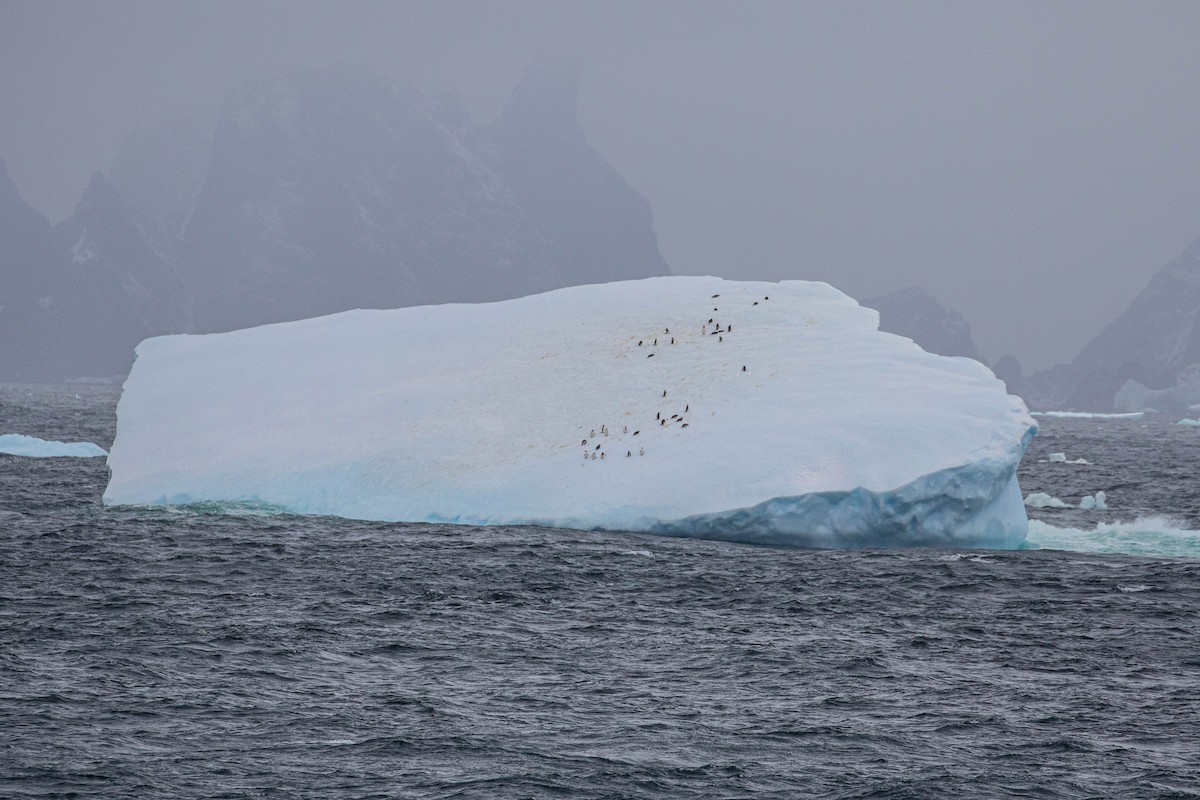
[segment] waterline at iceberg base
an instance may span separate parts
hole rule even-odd
[[[707,277],[668,277],[564,289],[505,302],[352,312],[219,334],[157,337],[143,342],[120,399],[106,505],[260,502],[292,512],[376,520],[535,525],[654,533],[816,547],[966,546],[1010,548],[1022,543],[1028,523],[1014,471],[1037,426],[1024,407],[987,368],[970,359],[933,356],[904,338],[877,331],[878,315],[824,283],[733,282]]]

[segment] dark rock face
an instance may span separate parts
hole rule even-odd
[[[1123,313],[1088,343],[1073,362],[1031,377],[1027,399],[1040,408],[1057,408],[1104,412],[1114,410],[1114,397],[1129,380],[1151,390],[1167,390],[1190,378],[1200,367],[1200,240],[1196,240],[1176,259],[1164,266]]]
[[[412,85],[389,81],[365,68],[340,68],[247,87],[230,94],[214,134],[208,175],[183,237],[200,330],[220,330],[317,315],[345,309],[504,299],[574,284],[665,274],[669,271],[658,252],[648,207],[587,144],[573,114],[578,74],[552,72],[554,80],[542,80],[536,68],[516,90],[500,122],[488,128],[472,127],[454,95],[426,98]]]
[[[504,299],[570,285],[669,274],[655,239],[649,207],[588,144],[575,119],[578,67],[543,65],[530,70],[496,124],[473,126],[454,95],[426,97],[410,84],[391,81],[362,66],[308,71],[230,91],[213,129],[204,127],[201,117],[182,118],[128,137],[112,169],[113,183],[96,176],[72,218],[56,228],[22,202],[5,174],[0,184],[0,330],[19,331],[23,343],[0,357],[0,377],[15,377],[36,366],[38,379],[119,373],[128,369],[135,343],[146,336],[172,332],[212,332],[347,310]]]
[[[42,377],[37,370],[54,352],[52,319],[46,307],[51,300],[59,258],[53,227],[45,217],[22,200],[2,161],[0,161],[0,374],[11,378],[31,380]]]
[[[1025,380],[1021,366],[1016,357],[1010,354],[1004,354],[992,367],[993,373],[1006,384],[1008,391],[1012,394],[1022,395],[1025,389]]]
[[[0,360],[0,373],[9,379],[44,380],[66,377],[113,377],[128,371],[136,344],[144,337],[187,329],[188,311],[186,290],[171,264],[151,246],[145,234],[108,180],[96,173],[72,216],[53,229],[46,220],[20,201],[13,188],[0,188],[0,243],[4,310],[0,312],[0,337],[5,343]]]
[[[880,330],[910,338],[928,352],[946,356],[963,356],[977,360],[979,356],[972,338],[969,326],[958,312],[942,307],[929,293],[914,287],[902,291],[869,300],[863,301],[863,305],[877,310],[880,315]]]

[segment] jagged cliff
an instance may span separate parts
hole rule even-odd
[[[0,182],[0,329],[5,335],[0,377],[12,379],[110,375],[128,370],[134,344],[145,336],[168,332],[209,332],[302,318],[354,308],[498,300],[570,285],[668,274],[655,237],[649,205],[590,147],[574,116],[580,69],[568,63],[531,67],[497,122],[475,126],[454,95],[426,96],[409,83],[389,79],[364,66],[301,71],[231,89],[211,128],[203,115],[178,118],[128,138],[112,167],[113,182],[97,174],[72,218],[55,228],[22,201],[5,173]]]

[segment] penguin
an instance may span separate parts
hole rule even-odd
[[[769,296],[764,296],[764,300],[769,300]]]
[[[669,334],[669,328],[665,328],[665,333],[668,334]]]
[[[721,295],[717,294],[715,294],[711,296],[714,299],[719,297]]]
[[[688,427],[689,423],[683,423],[681,427],[685,428]]]
[[[667,421],[665,419],[660,421],[660,426],[665,426]]]
[[[596,451],[599,451],[601,446],[600,444],[597,444],[595,448]]]
[[[729,325],[726,330],[726,332],[731,332],[732,330],[732,325]]]
[[[672,419],[674,420],[679,418],[680,417],[676,414],[673,414],[671,418]]]
[[[660,419],[661,419],[661,414],[660,412],[656,412],[656,421]]]
[[[708,324],[712,324],[713,322],[713,318],[711,318],[708,320]]]
[[[639,347],[643,346],[643,340],[639,340],[638,345]]]
[[[650,358],[654,356],[655,354],[653,353],[651,353],[647,355],[647,358]]]
[[[586,438],[582,440],[581,443],[582,446],[586,446],[587,442],[587,440]]]
[[[635,430],[633,434],[635,436],[640,434],[640,430]]]
[[[628,433],[628,429],[627,426],[623,426],[623,434],[627,434]]]
[[[605,457],[605,453],[603,452],[601,452],[600,457],[602,461]]]
[[[758,301],[756,301],[752,304],[755,306],[759,305],[758,304]]]
[[[685,405],[685,413],[687,413],[689,409],[689,407],[686,403]]]
[[[666,397],[667,395],[667,391],[665,390],[663,390],[662,397]]]
[[[642,448],[639,448],[639,455],[644,455],[644,447],[640,447]]]
[[[596,454],[593,452],[590,457],[590,460],[596,460]]]
[[[723,336],[719,336],[719,342],[723,342]]]
[[[673,346],[675,343],[675,339],[672,335],[670,342]]]
[[[657,338],[655,338],[653,342],[653,346],[657,346]]]
[[[627,450],[627,454],[626,456],[627,458],[631,457],[631,451]]]
[[[596,434],[594,429],[592,429],[589,434],[589,438],[594,438]]]
[[[741,372],[746,372],[746,366],[744,365],[743,364]]]

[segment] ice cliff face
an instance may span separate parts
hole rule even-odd
[[[669,271],[657,248],[648,205],[592,150],[574,118],[578,70],[564,66],[533,68],[498,121],[488,126],[472,124],[454,95],[427,97],[410,84],[385,78],[363,66],[298,72],[232,89],[213,124],[203,115],[180,118],[129,136],[112,168],[113,182],[97,177],[73,218],[50,234],[45,219],[21,203],[6,175],[0,186],[0,227],[21,228],[18,240],[43,253],[35,258],[0,248],[0,281],[14,288],[0,299],[0,321],[22,331],[20,350],[0,359],[0,376],[12,378],[31,364],[45,377],[111,374],[127,370],[135,341],[154,333],[225,330],[346,310],[509,298],[579,283],[662,275]]]
[[[977,361],[929,355],[907,339],[877,332],[877,315],[823,283],[744,283],[681,276],[578,287],[503,302],[356,312],[207,336],[170,336],[144,341],[121,398],[105,501],[113,505],[219,501],[264,503],[295,512],[386,520],[563,526],[827,547],[919,545],[1013,547],[1025,536],[1026,516],[1014,471],[1036,427],[1020,402]]]

